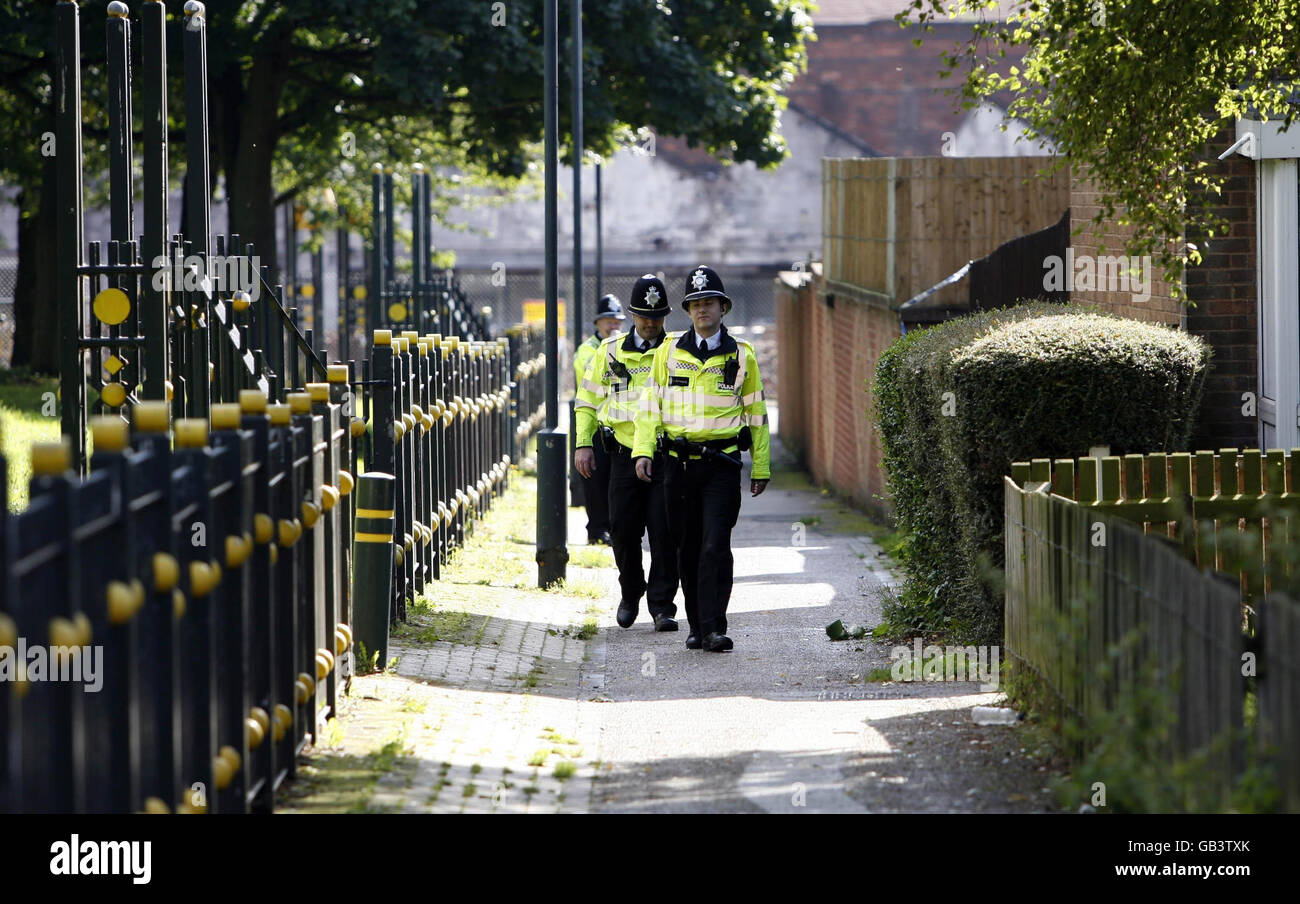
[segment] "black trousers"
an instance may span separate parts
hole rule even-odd
[[[684,460],[667,457],[665,461],[666,480],[665,484],[666,504],[670,526],[678,551],[678,567],[691,631],[702,637],[712,632],[725,633],[727,629],[726,613],[733,584],[733,558],[731,548],[731,532],[737,521],[741,503],[741,467],[725,462],[706,459]]]
[[[608,502],[613,550],[618,569],[621,594],[624,601],[638,601],[643,593],[647,596],[647,607],[652,615],[675,616],[677,609],[674,600],[678,584],[676,549],[669,527],[664,498],[665,467],[662,454],[654,456],[651,482],[647,483],[637,478],[631,452],[619,443],[618,450],[611,454],[611,470]],[[652,563],[647,584],[642,558],[642,535],[648,532]]]
[[[588,515],[587,530],[588,540],[611,529],[608,497],[610,482],[610,455],[604,451],[598,434],[593,445],[595,461],[595,470],[590,478],[579,478],[584,480],[585,507]]]

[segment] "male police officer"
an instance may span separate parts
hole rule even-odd
[[[611,541],[608,496],[610,477],[610,462],[607,453],[602,449],[595,453],[595,461],[591,473],[581,474],[585,481],[584,494],[588,520],[587,527],[588,543],[610,545]],[[594,320],[595,334],[579,346],[575,354],[576,386],[580,388],[588,367],[602,341],[615,332],[626,318],[620,301],[614,294],[606,294],[598,301],[596,316]]]
[[[579,387],[576,405],[577,435],[574,459],[577,470],[586,477],[594,468],[593,445],[605,445],[610,456],[609,510],[614,555],[619,571],[621,601],[616,615],[619,626],[629,628],[637,617],[641,594],[645,594],[656,631],[677,631],[675,597],[678,584],[676,550],[668,527],[663,490],[664,467],[660,467],[650,483],[638,480],[631,457],[637,415],[655,351],[668,337],[662,325],[669,310],[667,289],[658,277],[648,274],[636,280],[629,304],[635,329],[614,335],[601,343]],[[648,528],[651,562],[648,585],[643,568],[641,541]]]
[[[689,625],[688,648],[720,652],[734,648],[727,632],[726,612],[732,587],[733,561],[729,540],[740,510],[740,451],[749,447],[752,456],[751,493],[755,497],[764,491],[769,479],[769,434],[762,383],[753,349],[748,343],[734,339],[721,323],[731,304],[719,275],[702,265],[688,276],[683,305],[694,327],[657,349],[637,423],[633,452],[637,476],[647,482],[666,465],[666,503],[670,525],[678,550],[680,575]],[[657,441],[669,455],[663,462],[653,458]]]

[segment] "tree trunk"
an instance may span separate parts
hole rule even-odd
[[[57,267],[61,264],[54,250],[57,244],[57,201],[55,187],[55,157],[46,158],[42,186],[24,188],[17,198],[19,219],[18,238],[18,266],[14,298],[14,343],[11,364],[15,367],[26,366],[39,373],[58,374],[58,302],[56,290]]]
[[[224,145],[222,156],[226,167],[226,184],[229,203],[230,231],[255,244],[254,250],[262,265],[272,269],[272,279],[278,262],[272,164],[275,149],[280,137],[279,106],[287,75],[290,33],[286,32],[277,40],[268,42],[268,49],[254,64],[241,102],[236,108],[224,107],[222,118],[226,133],[221,137],[230,143]],[[232,125],[237,129],[235,136],[230,134]]]

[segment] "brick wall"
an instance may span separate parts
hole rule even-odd
[[[1153,259],[1150,263],[1150,284],[1137,291],[1129,279],[1127,286],[1116,280],[1099,280],[1092,290],[1076,288],[1071,294],[1071,301],[1086,305],[1094,305],[1128,318],[1171,325],[1181,325],[1182,307],[1171,295],[1169,284]],[[1100,197],[1096,188],[1079,167],[1071,167],[1070,182],[1071,232],[1082,227],[1080,233],[1070,236],[1076,262],[1088,259],[1095,263],[1101,257],[1126,256],[1125,243],[1133,232],[1133,227],[1118,224],[1123,209],[1116,209],[1115,217],[1098,225],[1090,222],[1100,211]]]
[[[879,439],[872,415],[875,401],[870,391],[875,365],[885,348],[899,335],[898,315],[880,303],[837,290],[830,293],[816,276],[800,289],[777,284],[777,313],[780,348],[778,363],[782,388],[779,427],[781,439],[809,471],[815,481],[860,506],[878,511],[887,509]]]
[[[1196,243],[1204,258],[1201,266],[1189,268],[1184,277],[1191,306],[1185,317],[1188,331],[1205,339],[1214,349],[1214,363],[1207,382],[1200,418],[1192,440],[1194,449],[1243,448],[1259,446],[1257,418],[1242,416],[1243,392],[1257,392],[1257,279],[1256,190],[1254,161],[1236,154],[1213,165],[1226,169],[1227,181],[1214,210],[1231,221],[1227,235],[1211,239],[1191,233],[1187,240]],[[1212,143],[1205,156],[1212,161],[1231,143],[1235,136],[1226,130]]]
[[[1232,142],[1233,134],[1227,129],[1211,143],[1204,156],[1228,176],[1225,187],[1213,209],[1231,223],[1227,234],[1212,239],[1190,233],[1186,240],[1196,244],[1204,257],[1200,265],[1189,268],[1184,277],[1190,306],[1185,309],[1173,300],[1163,276],[1155,281],[1149,301],[1137,302],[1129,291],[1075,291],[1071,302],[1096,305],[1130,318],[1179,326],[1204,339],[1213,349],[1214,357],[1192,442],[1192,449],[1244,448],[1258,446],[1257,419],[1242,415],[1243,392],[1257,392],[1256,241],[1255,162],[1237,154],[1221,162],[1214,159]],[[1107,254],[1123,254],[1123,242],[1132,229],[1116,223],[1123,211],[1117,210],[1114,219],[1096,228],[1090,224],[1072,240],[1076,255],[1099,255],[1098,246],[1105,245]],[[1071,173],[1071,223],[1078,226],[1098,213],[1098,192],[1082,172]]]
[[[790,102],[830,121],[884,156],[928,156],[943,153],[943,133],[957,130],[967,116],[944,91],[956,88],[958,77],[942,78],[939,54],[971,38],[971,23],[938,21],[919,48],[912,42],[923,35],[915,28],[902,29],[891,18],[866,24],[818,25],[817,40],[809,45],[807,70],[796,79],[787,92]],[[1004,65],[1020,64],[1024,51],[1011,49]],[[1004,107],[1011,99],[1005,94],[994,99]],[[900,0],[899,10],[907,4]]]

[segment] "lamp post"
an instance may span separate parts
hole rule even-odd
[[[573,295],[572,302],[573,348],[575,355],[582,340],[583,314],[582,193],[583,121],[582,0],[571,0],[572,82],[572,138],[571,142],[573,159]]]
[[[565,577],[568,554],[567,549],[566,492],[567,434],[558,428],[558,385],[557,212],[557,137],[558,115],[557,56],[558,0],[545,0],[544,16],[545,206],[545,289],[546,328],[545,332],[546,386],[545,428],[537,433],[538,486],[536,554],[539,587],[549,587]]]

